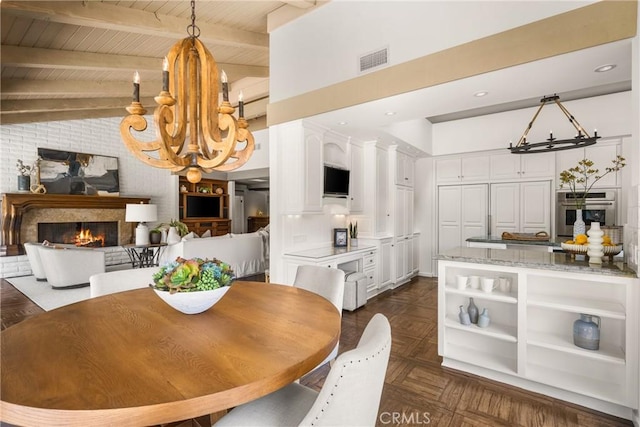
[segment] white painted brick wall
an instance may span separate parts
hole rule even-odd
[[[8,193],[17,191],[17,177],[16,162],[19,158],[26,164],[32,165],[37,156],[38,147],[117,157],[120,177],[120,195],[124,197],[151,197],[151,202],[158,205],[158,222],[166,222],[178,216],[177,197],[178,191],[177,178],[167,170],[150,167],[135,158],[127,149],[121,139],[119,128],[121,117],[8,125],[0,125],[0,194]],[[0,257],[0,277],[12,277],[31,273],[25,257]],[[129,262],[126,253],[120,249],[120,254],[110,254],[107,258],[107,265]],[[146,116],[148,128],[143,136],[136,135],[139,139],[150,140],[156,137],[152,116]]]

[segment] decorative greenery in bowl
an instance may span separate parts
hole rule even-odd
[[[150,285],[158,296],[175,309],[186,314],[196,314],[207,310],[220,300],[228,290],[234,278],[233,272],[229,264],[216,259],[211,260],[198,258],[186,259],[179,257],[175,261],[163,266],[153,277],[154,284]]]

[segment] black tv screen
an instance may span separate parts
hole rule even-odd
[[[220,217],[220,197],[202,196],[193,196],[187,196],[187,203],[185,215],[186,218],[207,217]]]
[[[347,197],[349,192],[349,183],[350,171],[326,165],[324,167],[324,195],[331,197]]]

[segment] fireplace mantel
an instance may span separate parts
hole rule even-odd
[[[52,209],[61,208],[84,209],[125,209],[127,203],[148,203],[151,198],[134,197],[91,196],[81,195],[41,194],[23,193],[8,193],[3,195],[2,204],[2,238],[3,245],[0,249],[0,254],[8,256],[24,254],[24,250],[22,246],[20,227],[21,228],[23,214],[32,209]]]

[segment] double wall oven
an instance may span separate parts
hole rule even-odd
[[[588,228],[591,222],[598,222],[602,225],[612,226],[616,224],[617,220],[618,206],[619,201],[618,190],[593,190],[587,194],[584,207],[582,211],[583,218]],[[573,225],[576,219],[576,211],[574,194],[569,192],[557,192],[557,202],[556,235],[573,237]]]

